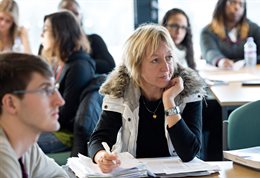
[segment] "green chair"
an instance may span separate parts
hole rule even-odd
[[[52,153],[47,154],[47,156],[54,159],[56,163],[58,163],[60,165],[66,165],[67,161],[67,160],[70,156],[71,155],[71,151],[65,151],[67,152]]]
[[[260,100],[258,101],[252,102],[241,106],[233,111],[229,116],[227,123],[228,123],[227,128],[227,146],[229,150],[247,148],[247,147],[260,146]]]

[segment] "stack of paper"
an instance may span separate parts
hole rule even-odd
[[[260,146],[256,146],[258,147],[254,147],[248,148],[235,150],[225,151],[223,151],[224,157],[225,158],[233,161],[240,164],[250,167],[260,170]]]
[[[91,159],[80,154],[76,157],[69,158],[67,164],[70,168],[76,175],[76,176],[80,178],[103,177],[107,178],[110,177],[117,178],[115,177],[125,178],[130,177],[128,178],[138,177],[142,177],[147,176],[147,172],[145,167],[144,164],[139,161],[133,157],[130,153],[126,152],[122,153],[119,153],[118,156],[121,161],[121,165],[112,172],[108,174],[102,173],[102,172],[97,165],[93,163]]]
[[[195,157],[192,161],[186,163],[181,161],[179,157],[154,158],[136,159],[130,154],[127,152],[119,153],[118,156],[121,161],[120,167],[116,169],[110,174],[106,174],[102,173],[98,166],[92,162],[93,161],[89,158],[79,154],[78,157],[69,158],[67,164],[72,170],[76,175],[76,176],[80,178],[93,177],[112,177],[116,178],[117,177],[123,178],[130,177],[128,178],[139,177],[147,177],[147,175],[157,177],[176,177],[195,176],[199,176],[208,175],[220,171],[220,168],[217,166],[209,164]]]
[[[151,176],[158,177],[177,177],[196,176],[200,176],[207,175],[220,171],[219,167],[215,165],[211,165],[195,157],[192,161],[188,162],[182,162],[179,157],[169,157],[165,158],[152,158],[138,159],[142,162],[145,163],[148,170],[148,172]]]

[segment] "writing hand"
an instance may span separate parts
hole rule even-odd
[[[103,173],[107,173],[111,172],[120,165],[121,162],[120,161],[115,153],[108,153],[108,152],[104,150],[100,150],[99,153],[98,151],[95,157],[95,160],[99,167]]]

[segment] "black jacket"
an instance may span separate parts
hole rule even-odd
[[[82,51],[78,51],[73,53],[69,57],[62,70],[60,77],[57,81],[59,84],[59,91],[64,99],[65,103],[60,109],[59,116],[60,114],[59,121],[61,125],[61,130],[65,130],[73,132],[73,127],[74,121],[76,114],[80,101],[80,96],[82,92],[93,78],[94,78],[95,74],[95,62],[86,52]]]
[[[71,156],[75,156],[79,153],[86,155],[87,155],[88,149],[87,144],[99,118],[100,114],[102,110],[102,105],[103,97],[98,91],[101,85],[105,80],[106,79],[106,75],[100,75],[96,77],[90,82],[90,83],[83,91],[80,97],[80,104],[78,108],[74,123],[73,144],[72,149]]]

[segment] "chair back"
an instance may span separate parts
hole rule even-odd
[[[79,152],[80,153],[87,156],[88,150],[88,146],[87,144],[92,133],[99,119],[102,109],[103,96],[99,93],[99,89],[102,84],[105,80],[106,79],[106,75],[100,75],[96,77],[90,82],[90,83],[87,88],[85,88],[81,95],[81,99],[74,122],[73,141],[71,156],[77,156]]]
[[[248,103],[236,109],[230,114],[228,119],[227,136],[227,143],[228,149],[232,150],[235,149],[239,149],[256,146],[260,146],[260,128],[259,130],[260,124],[260,100],[254,102]]]

